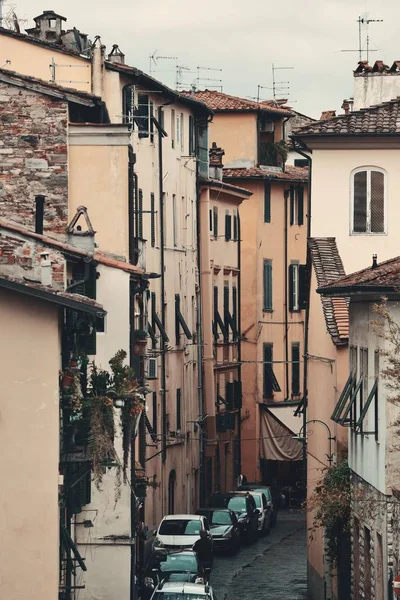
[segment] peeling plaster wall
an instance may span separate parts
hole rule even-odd
[[[46,96],[17,87],[0,83],[0,217],[9,218],[11,213],[14,220],[34,232],[35,195],[45,195],[44,224],[44,232],[63,233],[67,223],[68,198],[67,137],[68,105],[64,102],[54,100]]]
[[[2,477],[0,492],[0,597],[6,599],[29,600],[33,599],[54,600],[58,594],[58,472],[59,450],[59,389],[58,374],[60,367],[60,349],[57,308],[49,304],[8,291],[0,290],[0,326],[2,337],[7,343],[0,344],[0,358],[1,372],[8,375],[2,379],[0,399],[0,470]]]

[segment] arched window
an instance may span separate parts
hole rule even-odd
[[[177,471],[173,470],[170,473],[169,477],[168,490],[168,514],[174,514],[175,510],[175,494],[176,476],[176,472]]]
[[[386,232],[386,173],[381,169],[374,167],[367,167],[358,169],[353,172],[351,181],[352,215],[352,223],[351,230],[353,234],[381,234]]]

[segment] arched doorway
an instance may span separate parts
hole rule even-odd
[[[175,496],[176,476],[176,472],[177,471],[173,470],[170,473],[169,477],[168,490],[168,514],[174,514],[175,510]]]

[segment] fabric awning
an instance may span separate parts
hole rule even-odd
[[[293,439],[293,432],[271,413],[268,409],[263,407],[260,412],[260,458],[265,460],[296,461],[301,460],[303,455],[303,444],[297,440]]]

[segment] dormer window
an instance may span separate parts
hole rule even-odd
[[[386,233],[386,196],[387,192],[386,173],[381,169],[373,167],[363,167],[353,172],[351,180],[351,200],[352,198],[351,231],[352,234],[382,234]]]

